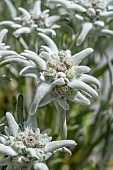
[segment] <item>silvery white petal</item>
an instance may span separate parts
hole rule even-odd
[[[48,52],[48,53],[52,55],[53,54],[55,53],[48,47],[43,45],[40,47],[42,48]]]
[[[37,54],[36,53],[32,51],[27,49],[28,50],[24,50],[25,53],[27,53],[31,54],[35,56],[37,56]]]
[[[84,18],[80,15],[78,14],[76,14],[75,17],[76,18],[82,21],[83,21]]]
[[[22,27],[18,29],[12,34],[16,35],[14,36],[18,38],[21,34],[26,33],[27,33],[27,34],[31,32],[31,29],[27,27]]]
[[[19,126],[15,120],[13,116],[10,112],[8,112],[6,113],[6,117],[8,124],[8,126],[12,135],[15,136],[16,136],[19,131]]]
[[[67,6],[67,9],[76,10],[74,11],[82,12],[86,12],[86,9],[82,6],[78,4],[69,4],[71,5]]]
[[[57,101],[60,106],[65,110],[69,110],[69,105],[64,97],[63,99],[61,98],[60,97]]]
[[[68,99],[76,103],[84,105],[90,105],[90,103],[89,99],[84,96],[84,95],[79,92],[73,97],[68,97]]]
[[[11,26],[11,28],[13,24],[14,24],[16,23],[12,21],[1,21],[0,24],[1,25]]]
[[[68,86],[75,89],[80,90],[84,92],[86,92],[90,95],[95,98],[98,96],[98,93],[91,87],[85,83],[79,80],[75,79],[73,81],[68,84]]]
[[[31,60],[42,70],[46,70],[47,66],[46,62],[40,57],[36,54],[32,54],[28,52],[24,52],[20,54],[26,57],[26,58]]]
[[[72,154],[71,152],[68,148],[64,147],[62,148],[60,148],[54,151],[53,153],[60,152],[65,152],[69,153],[70,157]]]
[[[0,42],[1,44],[3,40],[8,31],[7,29],[2,29],[0,32]]]
[[[100,15],[100,16],[105,17],[112,17],[113,15],[113,11],[109,11],[105,12],[101,12]]]
[[[56,79],[52,84],[52,87],[59,85],[61,85],[65,84],[64,78],[60,78]]]
[[[14,51],[8,50],[0,50],[0,55],[3,56],[14,55],[18,54]]]
[[[51,55],[47,52],[43,51],[40,53],[40,57],[47,61],[52,59]]]
[[[24,68],[20,71],[20,75],[22,76],[29,77],[33,77],[37,79],[39,75],[38,70],[37,71],[36,67],[32,66],[28,66]]]
[[[14,170],[13,166],[11,165],[13,164],[9,164],[6,168],[6,170]]]
[[[87,48],[82,51],[72,56],[73,64],[75,65],[79,65],[85,57],[86,57],[92,53],[93,53],[94,50],[91,48]]]
[[[11,134],[8,126],[5,126],[4,130],[6,135],[7,135],[8,138]]]
[[[63,140],[59,141],[54,141],[47,143],[44,150],[46,151],[44,152],[53,152],[58,149],[63,147],[67,147],[73,145],[77,145],[75,141],[71,140]]]
[[[93,28],[93,24],[91,23],[84,23],[82,26],[82,30],[79,36],[78,37],[76,44],[78,46],[82,44],[85,39],[87,35],[91,30]]]
[[[46,153],[46,158],[45,156],[44,161],[48,160],[53,154],[51,152],[47,152],[49,153]]]
[[[41,132],[41,134],[45,134],[45,132],[48,136],[51,132],[51,129],[49,128],[47,129],[45,129],[45,130]]]
[[[2,144],[0,144],[0,153],[3,154],[11,156],[17,156],[17,154],[10,146],[6,146]]]
[[[111,35],[113,36],[113,31],[108,29],[103,29],[102,28],[101,33]]]
[[[37,128],[38,127],[37,120],[37,115],[35,114],[33,115],[28,115],[27,121],[24,123],[26,128],[28,127]]]
[[[0,161],[0,166],[4,166],[8,165],[11,161],[11,159],[12,158],[9,157],[5,158],[1,160]]]
[[[106,24],[102,21],[96,21],[93,23],[97,26],[104,27],[105,25]]]
[[[56,23],[56,21],[60,20],[61,17],[56,15],[54,15],[49,17],[45,20],[47,27],[49,27],[55,23]]]
[[[30,19],[31,17],[30,13],[25,9],[21,7],[18,8],[21,13],[25,16],[28,18],[26,19]]]
[[[6,140],[5,137],[1,136],[0,137],[0,143],[5,144],[6,144]]]
[[[51,94],[47,94],[41,101],[39,104],[39,108],[40,107],[44,106],[50,103],[54,100],[54,98]]]
[[[4,1],[7,5],[8,7],[12,18],[16,17],[16,10],[14,6],[10,0],[4,0]]]
[[[86,83],[92,83],[96,85],[98,89],[99,87],[100,89],[100,82],[94,77],[90,75],[84,74],[82,74],[78,79]]]
[[[37,155],[36,150],[33,148],[26,148],[26,150],[30,155],[32,158],[38,158]]]
[[[36,0],[36,2],[34,3],[33,12],[37,15],[35,16],[39,16],[41,13],[41,0]]]
[[[12,59],[8,59],[0,63],[0,67],[2,67],[8,64],[12,63],[16,63],[21,64],[25,66],[29,66],[31,64],[32,65],[29,61],[20,59],[21,58],[10,58]]]
[[[75,2],[63,0],[62,1],[58,0],[50,0],[50,2],[56,2],[61,4],[66,8],[72,9],[71,8],[76,10],[77,11],[84,12],[87,10],[85,8],[78,4],[73,3]]]
[[[87,66],[76,66],[72,69],[74,69],[75,75],[78,75],[76,76],[83,74],[84,73],[88,73],[90,70],[91,69]]]
[[[33,165],[34,169],[35,170],[49,170],[46,164],[42,163],[40,163],[37,161],[36,163],[35,161]]]
[[[11,25],[11,27],[17,29],[23,27],[19,24],[14,23],[14,24]]]
[[[45,34],[51,34],[53,38],[54,37],[56,36],[56,32],[53,30],[49,28],[44,28],[46,29],[42,28],[37,28],[37,31],[41,32]]]
[[[38,85],[38,86],[36,90],[34,98],[31,104],[29,109],[29,113],[30,115],[34,115],[36,112],[39,105],[39,104],[46,94],[47,94],[51,91],[52,85],[48,83],[44,82],[43,82],[39,84]]]
[[[58,53],[58,49],[56,45],[51,38],[50,38],[46,35],[42,33],[38,33],[39,36],[45,41],[52,51],[54,51],[55,55],[56,54]]]

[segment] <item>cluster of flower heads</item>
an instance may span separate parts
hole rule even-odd
[[[7,156],[7,157],[2,160],[0,160],[0,166],[7,166],[7,170],[27,170],[25,169],[31,170],[32,166],[35,170],[48,170],[48,168],[46,164],[46,160],[50,158],[53,154],[59,151],[66,152],[70,154],[71,156],[71,154],[70,150],[66,148],[67,146],[76,145],[75,141],[71,140],[69,140],[51,141],[53,137],[49,137],[48,134],[49,130],[46,130],[41,133],[39,128],[32,128],[29,124],[25,124],[24,130],[21,130],[21,129],[15,120],[12,114],[8,112],[6,114],[6,118],[8,123],[8,127],[6,125],[4,130],[6,134],[0,134],[0,153],[1,153]]]
[[[74,1],[65,0],[59,1],[61,0],[49,0],[49,2],[54,3],[59,7],[58,4],[64,8],[65,10],[65,14],[68,14],[70,17],[70,19],[75,18],[74,23],[75,21],[76,28],[75,28],[77,32],[78,33],[81,27],[81,31],[77,39],[76,44],[78,46],[82,44],[87,36],[88,35],[92,35],[92,36],[96,34],[97,35],[113,35],[113,31],[109,29],[109,24],[110,22],[113,18],[113,11],[112,0],[79,0],[72,0]],[[78,6],[79,4],[79,8],[77,8]]]
[[[55,23],[60,19],[60,16],[56,15],[49,16],[49,10],[47,9],[43,11],[41,9],[41,0],[37,0],[35,1],[33,9],[32,9],[29,11],[21,7],[19,7],[19,11],[23,14],[18,17],[16,14],[16,11],[15,7],[13,5],[10,0],[8,0],[6,4],[7,4],[10,9],[11,13],[15,13],[12,16],[13,21],[10,20],[6,21],[2,21],[1,20],[0,25],[4,25],[9,26],[17,30],[13,32],[16,37],[18,37],[22,34],[27,33],[27,34],[31,33],[34,29],[38,31],[36,32],[43,32],[47,34],[52,34],[52,36],[55,36],[56,34],[57,33],[53,30],[58,27]]]

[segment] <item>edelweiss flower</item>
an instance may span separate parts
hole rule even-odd
[[[2,134],[0,134],[0,153],[9,156],[0,161],[0,166],[7,166],[6,170],[26,170],[26,169],[30,170],[33,168],[32,167],[36,170],[49,170],[45,162],[48,159],[55,153],[59,151],[65,152],[69,152],[67,153],[71,154],[70,150],[65,147],[72,145],[76,145],[75,141],[71,140],[51,141],[53,139],[47,135],[47,129],[45,132],[41,133],[39,128],[32,129],[29,124],[25,127],[23,131],[21,129],[15,120],[11,113],[7,112],[6,115],[7,120],[8,124],[8,128],[6,125],[5,130],[6,135]]]
[[[49,47],[45,46],[42,46],[42,50],[39,55],[29,50],[25,50],[21,55],[12,58],[12,62],[19,62],[25,65],[26,67],[21,70],[20,75],[23,76],[28,76],[36,78],[38,83],[34,98],[29,110],[31,115],[32,115],[37,112],[36,111],[39,106],[43,106],[53,101],[59,102],[57,103],[65,110],[69,110],[69,106],[66,100],[70,100],[74,102],[86,105],[90,105],[90,101],[89,98],[94,98],[98,96],[98,94],[95,89],[91,87],[92,85],[98,88],[100,87],[100,84],[98,80],[92,76],[87,74],[90,70],[90,68],[86,66],[78,66],[82,61],[83,59],[93,52],[93,49],[89,48],[86,49],[74,55],[71,55],[71,51],[69,50],[64,51],[62,50],[58,50],[58,49],[55,43],[47,36],[42,33],[39,33],[39,36],[42,37]],[[2,66],[11,62],[10,59],[5,59],[5,61],[1,62],[0,66]],[[18,58],[18,61],[15,60]],[[91,84],[91,86],[89,85],[87,84]]]
[[[7,29],[2,29],[0,32],[0,59],[2,59],[2,56],[13,55],[17,53],[15,51],[11,51],[10,48],[10,46],[4,44],[6,43],[3,43],[3,40],[8,31]]]
[[[18,17],[14,17],[13,20],[15,21],[4,21],[0,22],[0,25],[8,25],[12,27],[13,28],[17,29],[14,33],[15,36],[17,37],[24,33],[30,33],[34,28],[38,30],[37,31],[45,33],[51,33],[53,36],[56,35],[55,31],[52,29],[56,27],[55,26],[56,21],[60,19],[60,17],[55,15],[51,16],[49,16],[49,10],[47,10],[41,11],[41,0],[36,0],[35,5],[34,3],[34,8],[29,12],[25,9],[21,7],[19,7],[19,11],[23,14],[22,15]]]
[[[77,19],[76,23],[78,23],[75,25],[80,25],[78,26],[80,27],[76,26],[77,32],[79,32],[81,26],[82,31],[81,32],[78,37],[76,44],[78,46],[82,44],[86,37],[86,36],[90,34],[91,35],[113,35],[113,31],[109,29],[109,23],[113,17],[113,9],[110,4],[113,1],[101,0],[72,0],[74,1],[65,0],[59,1],[61,0],[49,0],[49,2],[61,4],[67,11],[68,15],[70,15],[71,17],[69,18],[72,18],[72,9],[74,13],[76,5],[80,5],[80,6],[85,8],[85,10],[80,13],[76,10],[75,17]],[[72,2],[73,6],[68,8],[68,6],[69,2],[71,5]],[[69,9],[71,9],[70,12],[69,14]]]

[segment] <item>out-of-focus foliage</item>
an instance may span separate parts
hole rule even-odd
[[[91,74],[100,80],[101,84],[101,88],[99,92],[99,98],[94,101],[92,105],[88,106],[82,106],[78,104],[74,104],[70,102],[70,109],[67,113],[67,121],[68,131],[67,138],[71,139],[76,141],[78,145],[70,148],[73,153],[71,157],[63,153],[57,153],[47,162],[48,166],[51,170],[112,170],[113,168],[113,37],[100,36],[99,38],[93,37],[88,37],[87,41],[80,46],[76,48],[76,39],[74,35],[76,34],[74,27],[77,23],[74,25],[70,20],[66,19],[62,16],[61,20],[57,22],[60,26],[60,29],[56,29],[57,36],[53,38],[59,49],[71,49],[73,54],[82,50],[87,47],[91,47],[94,49],[94,53],[84,61],[83,65],[86,65],[91,68]],[[34,79],[20,77],[18,73],[21,68],[20,66],[13,67],[12,65],[8,65],[5,67],[0,69],[0,75],[6,75],[6,78],[0,77],[0,118],[1,116],[0,125],[0,129],[2,132],[3,128],[1,125],[4,121],[3,117],[7,110],[14,114],[16,109],[17,97],[21,92],[24,96],[24,118],[26,118],[27,112],[33,96],[35,89],[36,83]],[[39,127],[42,131],[47,128],[51,128],[52,132],[53,140],[60,139],[58,126],[59,122],[57,118],[56,111],[52,103],[43,107],[38,110],[37,118],[39,123]],[[12,47],[10,48],[19,53],[23,52],[24,48],[19,41],[19,38],[14,37],[12,28],[7,28],[10,30],[5,37],[4,42]],[[10,12],[4,0],[0,0],[0,21],[9,20],[11,19]],[[18,12],[18,7],[22,7],[28,10],[32,8],[35,0],[11,0]],[[50,15],[55,15],[59,12],[57,8],[53,10],[50,9]],[[31,41],[29,34],[23,36],[30,45],[30,39]],[[46,1],[42,0],[42,10],[46,9]],[[33,43],[36,42],[31,42],[30,50],[34,50]],[[110,24],[110,29],[113,29],[113,18]],[[40,46],[40,40],[39,38],[37,46]],[[5,28],[5,26],[0,26],[0,29]]]

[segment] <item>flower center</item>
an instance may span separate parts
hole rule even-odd
[[[30,160],[27,158],[23,156],[17,156],[12,158],[12,163],[14,170],[17,170],[19,168],[27,168],[30,164]]]
[[[32,136],[26,136],[23,140],[24,143],[26,147],[28,147],[35,148],[36,146],[36,139]]]
[[[55,86],[53,89],[53,94],[58,95],[60,97],[65,97],[67,95],[71,94],[72,90],[68,85],[63,85],[61,86]]]

